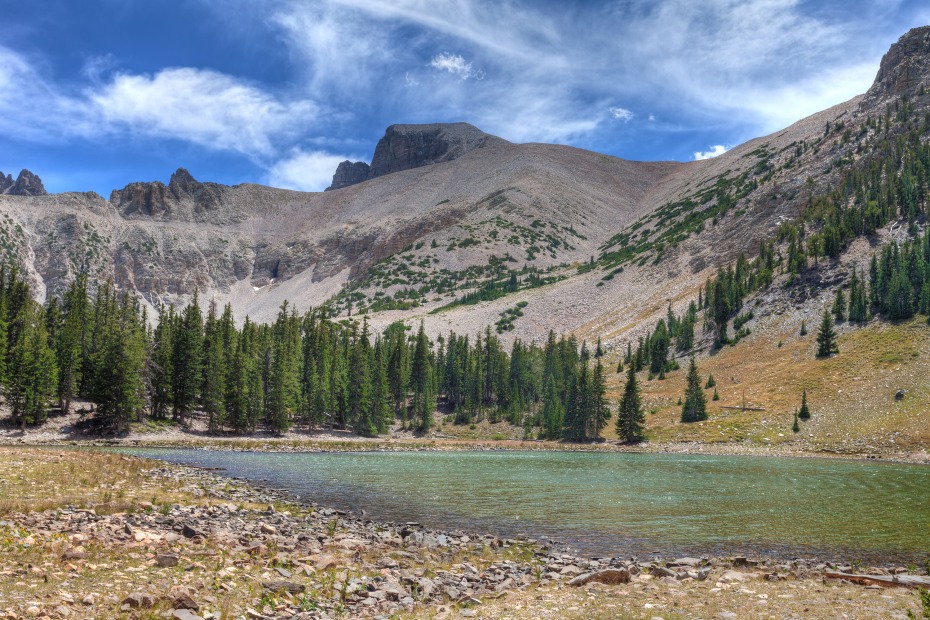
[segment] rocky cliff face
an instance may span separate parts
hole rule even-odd
[[[185,168],[179,168],[172,176],[167,186],[160,182],[138,182],[129,184],[122,190],[112,192],[110,201],[125,217],[142,216],[156,218],[201,219],[219,208],[222,202],[223,186],[213,183],[200,183]]]
[[[346,160],[339,164],[333,178],[332,184],[325,191],[335,190],[350,186],[367,180],[370,171],[370,167],[367,163],[361,162],[353,162]]]
[[[5,176],[0,171],[0,194],[19,196],[41,196],[48,195],[41,180],[38,176],[26,169],[22,169],[15,181],[10,174]]]
[[[331,185],[327,190],[335,190],[392,173],[456,159],[471,151],[494,144],[507,144],[503,139],[487,134],[467,123],[404,125],[389,125],[384,136],[379,140],[370,166],[362,162],[343,162],[338,166]]]
[[[900,38],[883,57],[874,83],[867,94],[867,100],[871,102],[882,97],[903,95],[912,96],[920,92],[921,87],[930,86],[930,26],[913,29]]]

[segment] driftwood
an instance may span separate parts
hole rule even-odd
[[[868,575],[850,574],[839,572],[824,571],[824,576],[828,578],[837,579],[844,579],[853,583],[864,585],[877,585],[885,587],[893,587],[900,586],[913,588],[917,587],[930,588],[930,577],[925,577],[905,574],[891,575]]]
[[[738,406],[720,406],[721,409],[737,410],[746,411],[766,411],[766,409],[758,407]]]

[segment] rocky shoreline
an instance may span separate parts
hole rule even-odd
[[[816,587],[841,574],[839,584],[852,586],[855,576],[876,579],[867,585],[918,585],[927,578],[904,566],[863,567],[810,560],[778,560],[741,557],[683,558],[644,561],[636,558],[581,558],[527,539],[502,539],[492,535],[428,529],[417,523],[376,523],[362,516],[297,500],[286,493],[193,467],[158,463],[144,474],[203,503],[138,503],[137,509],[105,515],[83,507],[6,515],[0,522],[0,527],[29,533],[28,545],[40,538],[61,541],[59,552],[66,571],[85,571],[90,549],[103,548],[140,556],[142,565],[125,571],[153,571],[156,577],[120,597],[105,591],[75,594],[63,591],[55,605],[28,602],[5,609],[0,595],[0,618],[159,617],[139,615],[149,609],[178,620],[219,619],[376,617],[497,617],[491,611],[506,597],[522,600],[531,593],[625,587],[631,592],[660,598],[679,595],[682,588],[701,588],[702,595],[714,596],[745,591],[749,584],[801,583]],[[248,570],[250,594],[231,609],[220,609],[220,593],[240,588]],[[0,576],[27,579],[32,569],[19,572],[3,567]],[[720,618],[737,618],[736,612],[721,612]],[[898,584],[904,578],[916,578],[916,584]]]

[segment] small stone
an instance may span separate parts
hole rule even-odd
[[[172,613],[171,618],[174,620],[204,620],[200,616],[186,609],[175,609]]]
[[[284,581],[269,581],[262,583],[262,586],[269,591],[276,592],[286,591],[292,594],[302,593],[306,590],[306,586],[292,582]]]
[[[270,525],[263,523],[260,526],[261,533],[268,535],[273,535],[277,534],[277,529]]]
[[[155,597],[151,596],[151,595],[139,592],[133,592],[123,599],[121,603],[122,605],[126,605],[130,608],[137,609],[153,607],[156,602]]]
[[[159,554],[156,558],[157,565],[162,568],[169,568],[176,567],[179,562],[179,556],[172,554]]]
[[[199,605],[188,593],[178,593],[173,596],[171,603],[172,607],[177,610],[190,610],[195,611],[199,610]]]
[[[83,605],[90,606],[94,605],[95,603],[95,598],[93,594],[89,594],[85,596],[84,596],[81,601]]]
[[[40,609],[38,607],[34,606],[30,606],[26,611],[26,615],[30,617],[38,617],[42,613]]]

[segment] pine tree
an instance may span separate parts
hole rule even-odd
[[[48,404],[55,394],[58,381],[54,351],[49,347],[47,330],[43,315],[43,309],[29,298],[19,309],[14,321],[16,334],[10,353],[8,401],[13,422],[23,428],[28,424],[42,424],[47,418]]]
[[[413,394],[412,409],[412,416],[417,420],[418,430],[422,433],[427,433],[432,426],[435,404],[435,395],[433,391],[433,380],[428,341],[425,332],[425,325],[421,322],[415,341],[414,351],[412,355],[410,380]]]
[[[173,413],[178,422],[183,425],[194,410],[198,402],[202,385],[203,351],[203,319],[198,300],[198,295],[195,291],[193,299],[185,308],[180,317],[173,343],[172,368]]]
[[[159,315],[159,319],[153,335],[150,361],[151,391],[151,413],[152,417],[159,420],[167,417],[167,411],[173,400],[173,336],[177,321],[172,307],[168,306],[167,310],[162,309]]]
[[[286,300],[281,306],[272,330],[271,352],[266,395],[266,417],[272,430],[280,434],[290,429],[295,415],[300,409],[300,386],[299,382],[300,370],[300,321],[295,313],[290,312],[289,304]]]
[[[379,338],[375,341],[372,371],[370,407],[368,416],[374,423],[376,433],[385,433],[389,431],[390,427],[389,411],[388,407],[389,393],[385,348],[383,341]]]
[[[55,339],[56,359],[59,371],[58,394],[60,410],[64,413],[70,412],[71,401],[78,393],[81,381],[82,359],[84,334],[88,311],[87,280],[85,275],[81,273],[69,287],[64,296],[63,307],[63,319],[60,330]]]
[[[829,311],[825,310],[823,316],[816,338],[818,346],[817,353],[817,357],[826,357],[839,352],[837,341],[837,335],[834,326],[832,316]]]
[[[367,322],[366,318],[362,333],[355,336],[351,347],[349,364],[352,370],[349,377],[348,387],[349,399],[349,419],[356,433],[365,436],[377,436],[377,421],[372,415],[371,398],[372,394],[371,369],[371,354]]]
[[[806,390],[802,390],[802,402],[801,407],[797,415],[800,419],[805,420],[809,420],[811,417],[811,415],[807,401]]]
[[[837,291],[832,309],[832,313],[836,322],[840,323],[846,320],[846,310],[847,308],[842,286]]]
[[[591,393],[589,397],[590,406],[589,423],[589,428],[586,434],[588,438],[596,440],[600,438],[601,433],[606,426],[611,415],[609,404],[606,397],[606,383],[603,366],[599,357],[597,357],[591,380],[590,387]]]
[[[686,423],[706,420],[708,416],[706,410],[706,397],[702,389],[695,358],[692,356],[690,362],[684,399],[684,404],[682,410],[681,421]]]
[[[796,433],[800,432],[800,427],[798,419],[800,415],[796,412],[794,416],[794,420],[792,428],[792,432]]]
[[[712,373],[708,375],[708,378],[705,385],[705,389],[715,388],[716,386],[716,382]]]
[[[202,357],[203,363],[203,382],[201,388],[201,408],[208,416],[208,426],[211,433],[219,431],[226,424],[226,377],[228,361],[223,340],[224,335],[217,317],[215,301],[210,303],[204,330],[203,351]]]
[[[714,390],[712,398],[713,401],[719,401],[720,399],[718,392],[716,388],[714,388]]]
[[[102,421],[120,431],[127,430],[130,422],[138,420],[146,405],[144,375],[148,350],[146,329],[140,314],[137,301],[124,294],[118,308],[117,314],[111,318],[107,336],[98,355],[95,372],[96,388],[92,395],[98,406],[97,415]]]
[[[806,321],[802,319],[799,334],[802,337],[807,336],[808,332],[806,325]]]
[[[631,364],[628,368],[626,384],[618,409],[616,424],[616,431],[619,438],[627,443],[636,443],[644,440],[645,413],[643,407],[634,369]]]
[[[554,381],[551,377],[546,380],[544,390],[541,426],[544,436],[549,439],[558,439],[562,434],[564,419],[564,408]]]

